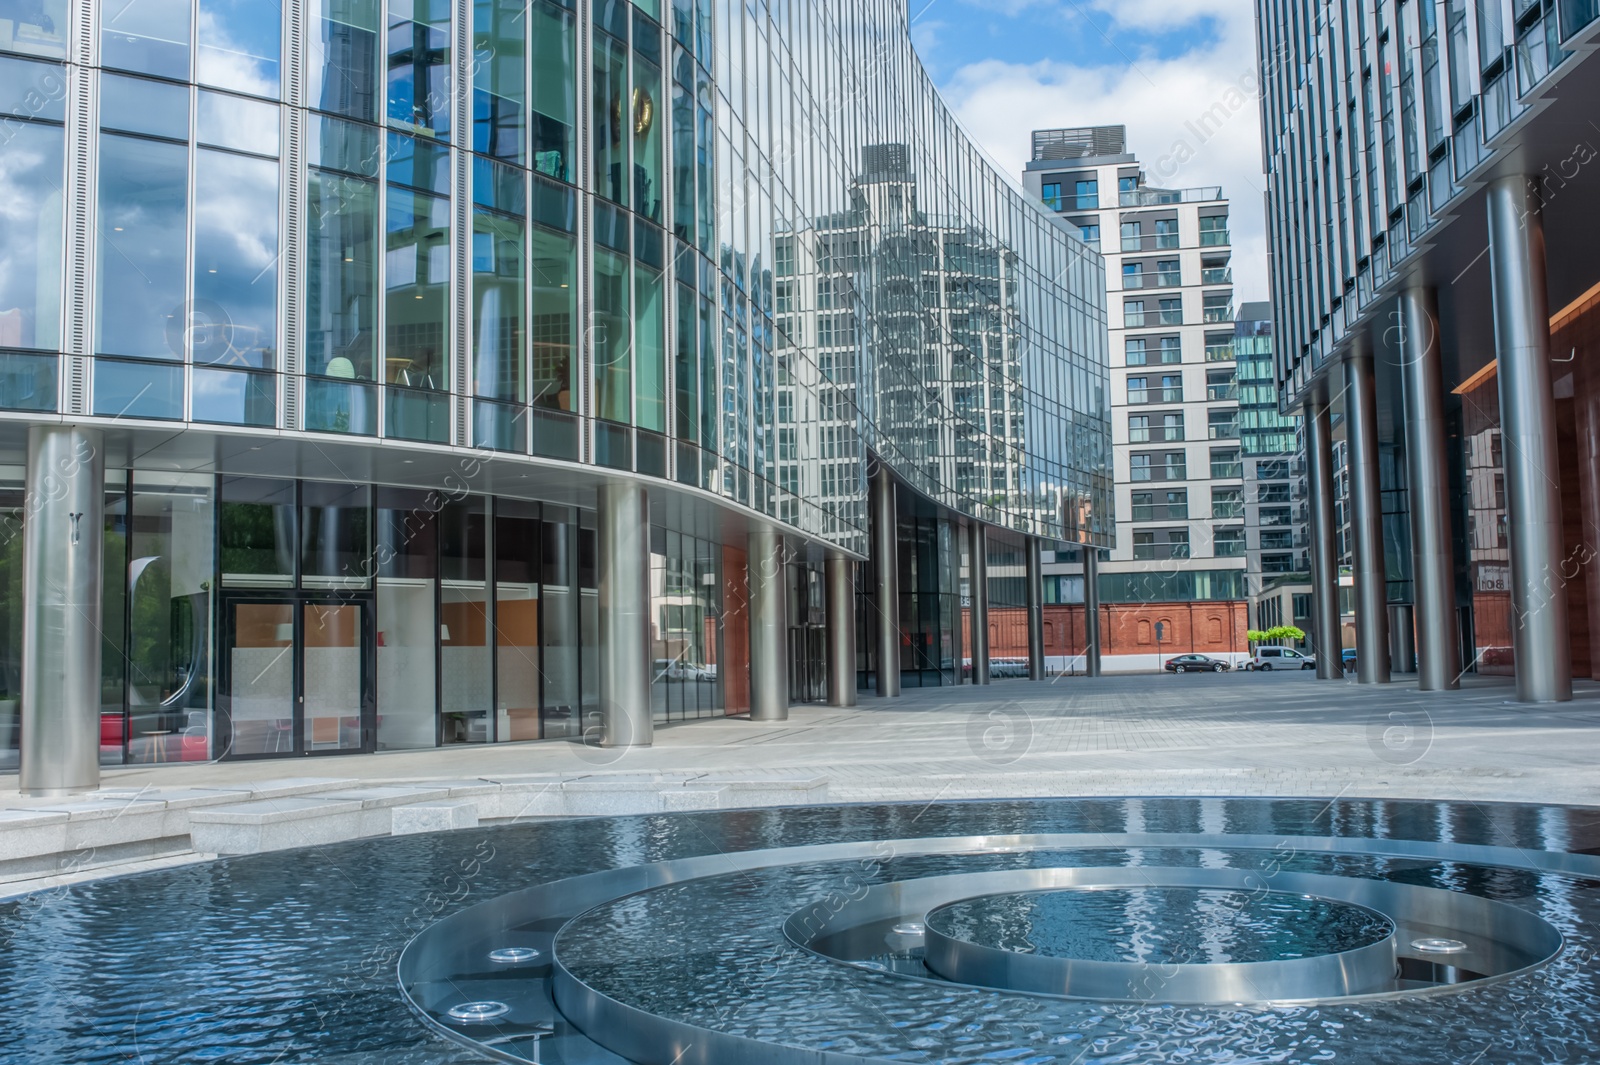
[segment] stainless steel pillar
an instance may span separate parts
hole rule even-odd
[[[1313,618],[1315,629],[1318,679],[1338,679],[1343,677],[1342,654],[1342,633],[1336,544],[1331,417],[1326,398],[1316,398],[1305,405],[1313,592]]]
[[[650,746],[653,736],[650,693],[652,659],[649,618],[649,514],[647,490],[641,485],[630,482],[604,485],[598,492],[599,696],[603,746]]]
[[[898,548],[897,515],[894,480],[886,465],[880,460],[874,473],[871,488],[873,558],[876,575],[876,662],[877,692],[880,697],[898,697],[900,693],[900,628],[898,622]]]
[[[783,537],[774,529],[762,526],[749,533],[751,716],[752,721],[781,721],[787,719],[789,707],[787,569]]]
[[[1353,545],[1357,639],[1358,679],[1362,684],[1382,684],[1390,681],[1386,572],[1383,540],[1374,361],[1369,351],[1358,351],[1346,360],[1347,387],[1346,394],[1349,465],[1350,521]]]
[[[1025,537],[1024,546],[1026,558],[1026,592],[1028,635],[1028,657],[1029,679],[1037,681],[1046,679],[1043,616],[1043,586],[1041,549],[1038,537]]]
[[[101,432],[72,426],[36,426],[29,428],[23,526],[22,659],[20,790],[27,795],[56,796],[98,788],[101,696],[101,629],[105,472]]]
[[[1085,638],[1085,672],[1088,677],[1101,677],[1100,604],[1098,581],[1098,550],[1086,545],[1083,549],[1084,565]]]
[[[987,582],[987,528],[982,522],[974,521],[968,525],[969,541],[969,589],[972,671],[973,683],[983,685],[990,684],[989,659],[990,655],[987,620],[988,613]]]
[[[1487,193],[1489,243],[1512,590],[1512,631],[1518,700],[1529,702],[1567,701],[1572,697],[1571,656],[1563,565],[1564,559],[1556,426],[1552,398],[1544,236],[1537,192],[1527,177],[1510,175],[1492,182]]]
[[[840,707],[855,707],[857,689],[855,575],[855,562],[842,556],[829,556],[826,561],[825,573],[827,661],[829,705]]]
[[[1426,288],[1410,288],[1400,294],[1402,375],[1413,569],[1418,687],[1420,691],[1458,690],[1460,669],[1454,572],[1440,340],[1436,292]]]

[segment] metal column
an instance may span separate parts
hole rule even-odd
[[[974,521],[968,525],[969,543],[969,589],[972,671],[973,683],[983,685],[990,684],[989,659],[987,577],[987,528],[982,522]]]
[[[1544,237],[1538,194],[1530,178],[1518,175],[1496,179],[1487,190],[1488,230],[1510,556],[1513,643],[1518,700],[1528,702],[1567,701],[1572,695],[1567,599],[1562,570],[1564,558],[1556,426],[1549,361],[1549,324]]]
[[[850,707],[856,705],[857,692],[855,574],[855,563],[842,556],[829,556],[825,562],[827,663],[829,706]]]
[[[1084,568],[1085,640],[1085,669],[1087,677],[1101,677],[1101,649],[1099,609],[1100,605],[1098,582],[1099,549],[1089,546],[1083,546]]]
[[[51,797],[92,790],[100,785],[99,761],[105,468],[101,432],[72,426],[36,426],[29,428],[23,542],[21,738],[19,786],[22,794]]]
[[[1331,416],[1329,407],[1324,396],[1307,402],[1304,413],[1307,430],[1307,451],[1313,593],[1313,615],[1316,639],[1317,674],[1320,680],[1343,678],[1342,651],[1342,632],[1338,577],[1338,559],[1336,545]]]
[[[1362,684],[1381,684],[1390,682],[1387,598],[1387,575],[1382,534],[1382,514],[1374,362],[1370,352],[1358,351],[1345,361],[1347,379],[1346,404],[1349,439],[1350,523],[1353,542],[1358,679]]]
[[[783,536],[770,527],[760,527],[749,533],[751,721],[781,721],[787,719],[789,707],[787,569]]]
[[[876,661],[877,693],[879,697],[898,697],[900,693],[900,630],[898,622],[898,542],[895,485],[892,475],[884,463],[878,459],[871,486],[873,562],[876,575]]]
[[[1440,342],[1436,292],[1430,288],[1411,288],[1400,294],[1403,396],[1412,547],[1418,688],[1421,692],[1459,689],[1460,666],[1454,572]]]
[[[1026,556],[1026,592],[1028,635],[1028,657],[1029,679],[1036,681],[1044,680],[1046,675],[1043,616],[1043,586],[1041,549],[1039,538],[1030,536],[1024,539],[1024,548]]]
[[[598,545],[599,693],[601,746],[650,746],[653,736],[650,694],[651,656],[649,614],[649,512],[647,490],[637,483],[627,482],[602,486],[598,491],[597,522]]]

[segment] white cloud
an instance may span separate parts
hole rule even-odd
[[[1232,202],[1231,222],[1236,302],[1268,299],[1258,97],[1259,89],[1253,18],[1243,0],[1094,0],[1096,27],[1109,33],[1117,27],[1171,30],[1194,19],[1211,18],[1217,31],[1187,53],[1162,58],[1127,43],[1131,35],[1112,33],[1096,65],[1049,61],[1025,65],[989,60],[968,64],[942,80],[947,102],[968,130],[1008,174],[1019,175],[1029,156],[1032,129],[1117,124],[1126,125],[1130,150],[1140,158],[1150,184],[1167,187],[1220,185]]]

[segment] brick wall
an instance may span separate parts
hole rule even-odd
[[[1103,604],[1100,609],[1102,656],[1133,654],[1223,653],[1247,651],[1248,605],[1243,599],[1234,601],[1125,604]],[[1045,631],[1046,656],[1074,655],[1085,653],[1083,605],[1047,605],[1043,608]],[[1001,608],[989,609],[990,655],[996,658],[1027,657],[1027,625],[1025,608]],[[963,649],[970,649],[970,612],[963,611]],[[1163,637],[1159,646],[1155,643],[1154,627],[1157,622],[1163,623]]]

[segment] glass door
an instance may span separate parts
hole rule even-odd
[[[255,598],[228,597],[223,603],[223,647],[220,704],[227,729],[224,758],[276,757],[373,750],[376,722],[372,680],[371,599]]]

